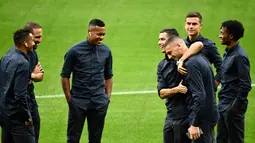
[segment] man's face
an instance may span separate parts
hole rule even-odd
[[[163,53],[165,53],[165,50],[164,45],[167,39],[168,39],[168,35],[165,31],[164,33],[160,33],[159,35],[159,39],[158,44],[160,46],[162,54]]]
[[[202,27],[202,25],[199,18],[195,17],[190,17],[192,18],[186,18],[185,26],[186,32],[187,32],[189,36],[194,36],[200,33],[200,31]]]
[[[31,52],[33,48],[35,45],[34,39],[32,33],[30,33],[28,37],[24,42],[25,46],[27,50],[27,52]]]
[[[42,41],[42,29],[40,28],[34,28],[33,31],[33,35],[35,44],[34,48],[37,48],[38,47],[38,43],[39,45]]]
[[[101,27],[95,26],[89,33],[89,37],[93,43],[91,44],[100,45],[102,40],[104,39],[105,33],[105,27]]]
[[[177,61],[182,57],[181,50],[180,52],[181,45],[178,43],[174,42],[169,44],[165,47],[165,51],[169,59],[173,59],[173,60]]]
[[[231,40],[230,38],[230,34],[228,32],[226,28],[222,27],[220,30],[220,34],[219,35],[220,41],[222,45],[229,45]]]

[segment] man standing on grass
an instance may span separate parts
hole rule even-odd
[[[112,55],[109,47],[101,42],[104,38],[105,34],[105,26],[104,22],[98,19],[94,19],[89,22],[88,31],[88,38],[84,41],[77,44],[69,49],[65,56],[61,75],[62,77],[62,85],[66,100],[69,106],[68,126],[67,133],[67,143],[78,143],[80,139],[82,132],[85,120],[87,118],[88,129],[89,137],[89,143],[100,143],[104,126],[105,117],[107,112],[108,106],[110,99],[112,88]],[[72,72],[72,88],[70,91],[70,83],[69,79]]]
[[[217,130],[217,143],[244,143],[244,129],[245,113],[247,109],[248,104],[248,100],[247,98],[248,94],[251,89],[250,66],[248,55],[240,45],[238,40],[243,37],[244,32],[244,28],[242,24],[238,21],[234,20],[229,20],[222,23],[219,37],[222,45],[226,45],[222,67],[222,77],[221,82],[222,86],[218,94],[219,102],[218,106],[220,114],[220,119],[218,123]]]
[[[182,80],[182,76],[178,73],[176,63],[175,61],[165,55],[165,58],[161,60],[158,66],[157,72],[158,82],[158,87],[157,85],[159,97],[162,99],[166,99],[166,103],[167,113],[165,120],[163,132],[163,137],[164,143],[191,143],[190,139],[186,135],[189,125],[189,119],[188,121],[189,112],[187,106],[187,98],[190,98],[186,95],[187,89],[184,85],[183,87],[181,80]],[[161,52],[165,54],[164,43],[165,45],[166,40],[172,36],[179,36],[178,32],[173,28],[166,28],[161,30],[159,36],[159,40],[158,44],[161,48]],[[195,54],[200,51],[203,46],[201,42],[194,43],[186,54],[188,56]]]
[[[190,112],[189,117],[189,126],[188,131],[190,135],[190,139],[195,141],[195,143],[213,143],[213,129],[218,119],[218,114],[215,97],[215,87],[216,87],[212,69],[211,66],[206,58],[200,54],[196,55],[192,56],[183,64],[187,69],[188,74],[184,82],[190,92],[188,103],[188,108]],[[176,36],[172,36],[166,41],[165,46],[165,51],[168,57],[173,59],[177,61],[189,50],[182,39]]]
[[[34,129],[32,121],[32,118],[29,106],[29,102],[30,98],[28,91],[28,85],[30,81],[30,76],[31,74],[29,66],[29,60],[27,55],[33,50],[34,42],[32,33],[29,30],[21,29],[15,32],[13,37],[16,48],[13,52],[7,53],[1,60],[0,66],[1,70],[2,83],[4,106],[4,119],[2,129],[2,143],[35,143],[34,133]]]
[[[31,113],[33,121],[35,135],[35,139],[36,143],[38,143],[39,139],[40,129],[40,118],[39,114],[38,105],[36,101],[34,90],[34,86],[33,82],[41,82],[43,79],[44,71],[39,61],[36,50],[38,47],[38,46],[42,41],[42,26],[37,23],[33,22],[29,22],[25,24],[24,29],[26,29],[32,32],[34,38],[34,42],[35,44],[32,50],[33,51],[27,54],[30,68],[30,71],[32,71],[30,78],[31,76],[31,81],[28,86],[28,93],[30,97],[29,104],[29,108],[31,109]],[[13,52],[16,49],[14,45],[8,52],[9,53]]]
[[[217,86],[220,84],[221,70],[222,59],[214,42],[202,36],[200,32],[203,25],[202,22],[202,17],[200,13],[198,12],[190,12],[186,15],[185,28],[185,29],[188,35],[186,39],[185,40],[185,44],[189,47],[194,43],[198,41],[202,42],[204,46],[203,47],[201,51],[201,55],[202,54],[208,59],[210,63],[213,63],[217,73],[215,77],[215,81]],[[181,74],[183,70],[184,71],[186,70],[182,68],[181,67],[182,64],[181,63],[178,67],[178,72],[179,70]],[[179,59],[180,63],[189,58],[187,57],[181,57],[183,58]]]

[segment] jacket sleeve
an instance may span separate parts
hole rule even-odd
[[[14,77],[14,94],[17,105],[22,112],[23,113],[21,118],[25,121],[27,121],[31,116],[29,109],[28,102],[28,87],[30,76],[29,68],[29,64],[27,63],[22,63],[24,64],[19,64],[16,70]]]
[[[64,62],[61,74],[62,77],[65,77],[70,78],[71,73],[73,70],[75,58],[75,51],[72,49],[71,49],[65,54],[64,58]]]
[[[206,94],[203,82],[203,79],[202,74],[201,74],[199,65],[195,62],[188,62],[190,63],[186,65],[187,70],[189,74],[188,73],[187,79],[188,89],[191,91],[192,95],[192,102],[190,108],[191,106],[191,111],[190,115],[191,119],[191,125],[196,126],[198,126],[199,121],[200,111],[204,106],[205,104],[205,100]]]
[[[250,70],[250,65],[249,61],[247,57],[243,56],[239,55],[241,56],[236,57],[234,62],[235,62],[237,69],[238,76],[239,80],[239,84],[238,88],[237,98],[235,102],[236,108],[239,108],[243,102],[247,99],[248,94],[251,89],[251,85]]]
[[[112,60],[113,62],[112,58],[112,54],[113,53],[109,52],[109,55],[106,60],[104,72],[105,80],[106,80],[112,77],[113,76],[112,67]]]

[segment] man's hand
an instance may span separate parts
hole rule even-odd
[[[188,130],[189,134],[190,134],[190,138],[191,140],[195,140],[199,138],[200,138],[200,128],[198,127],[192,126],[192,124]]]
[[[220,82],[216,80],[215,79],[215,83],[217,87],[219,86]]]
[[[66,100],[68,104],[69,103],[71,99],[71,96],[66,96]]]
[[[177,87],[177,88],[179,92],[179,93],[186,94],[188,89],[187,88],[186,86],[182,85],[183,80],[181,80],[181,81]]]
[[[40,63],[41,62],[38,62],[34,69],[33,73],[36,74],[40,73],[44,73],[44,71]]]
[[[187,71],[183,66],[183,62],[181,62],[177,65],[178,67],[178,72],[181,74],[185,76],[189,74],[188,73]]]
[[[25,122],[25,126],[30,126],[32,123],[32,117],[31,117],[26,121]]]

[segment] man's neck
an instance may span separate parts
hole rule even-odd
[[[182,55],[184,55],[188,50],[188,48],[185,44],[184,48],[183,46],[181,50]]]
[[[93,43],[89,37],[88,36],[87,40],[89,44],[93,45]]]
[[[230,44],[227,45],[227,48],[231,48],[235,46],[238,42],[239,41],[231,41]]]
[[[193,41],[197,39],[200,34],[200,33],[195,34],[197,35],[189,35],[188,37],[190,41]]]
[[[16,49],[22,52],[26,55],[27,55],[27,51],[26,48],[22,47],[16,47]]]

